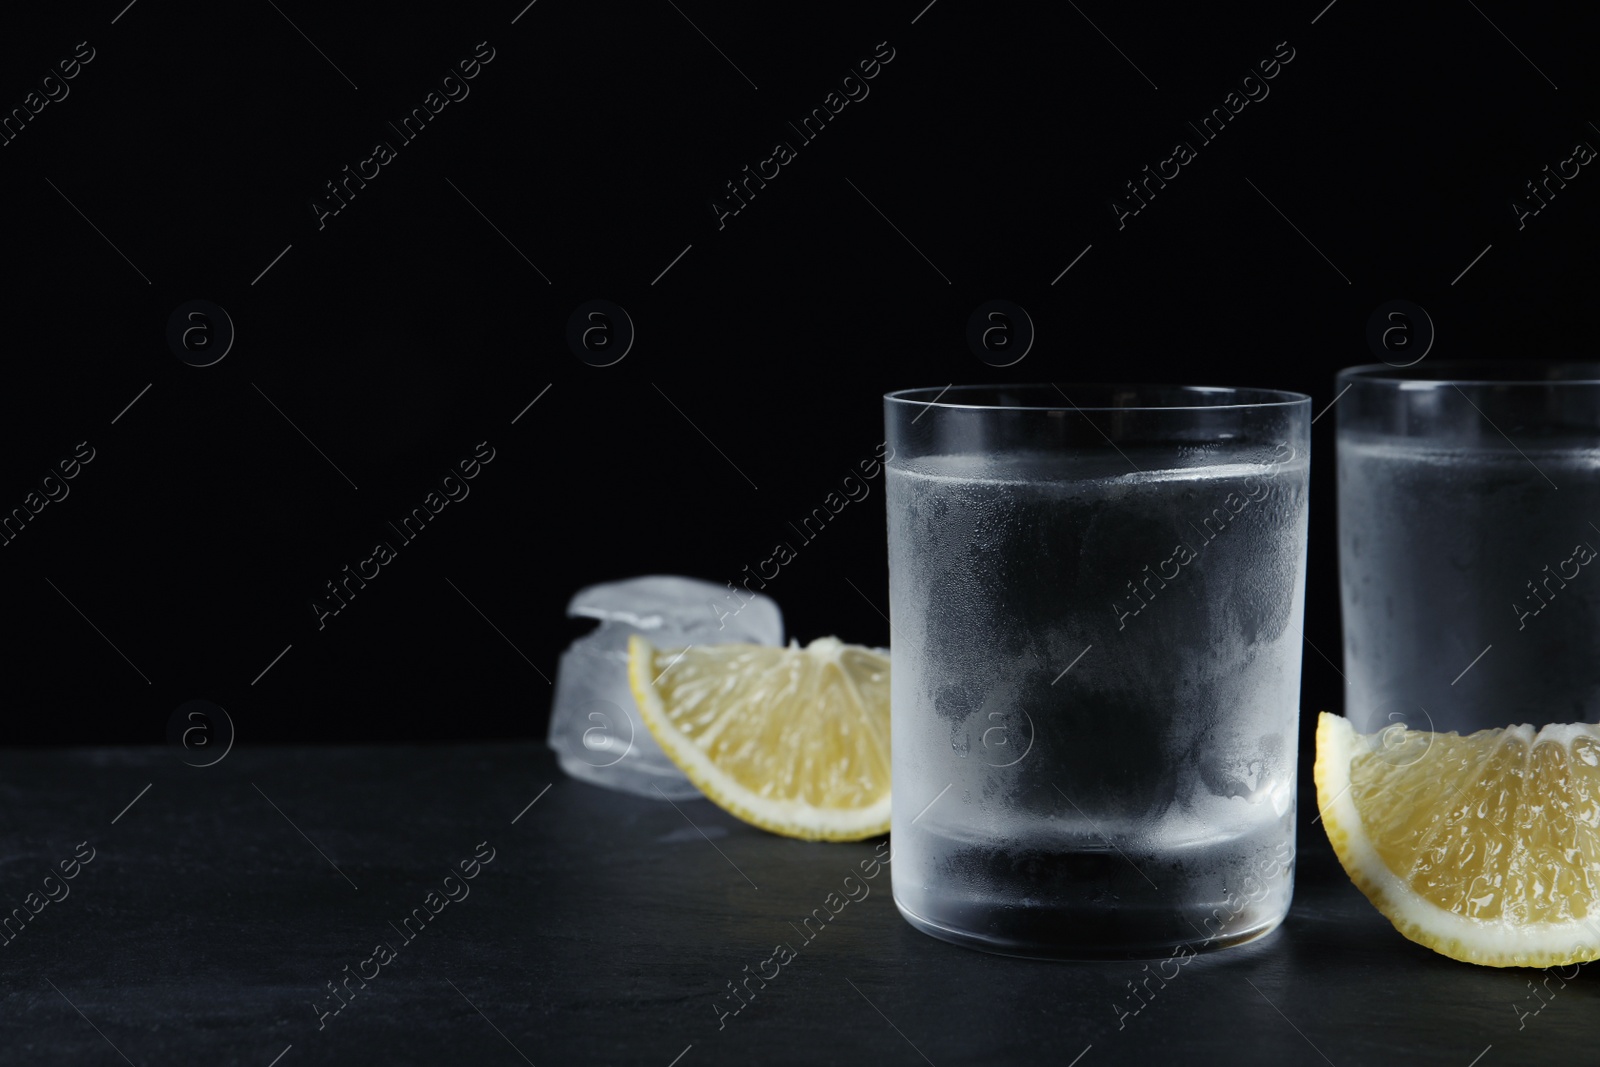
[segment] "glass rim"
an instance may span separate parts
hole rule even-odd
[[[1533,387],[1544,388],[1564,386],[1600,386],[1600,360],[1452,360],[1431,362],[1429,372],[1412,373],[1414,365],[1399,367],[1386,363],[1364,364],[1342,368],[1336,374],[1336,381],[1367,384],[1394,389],[1414,388],[1418,386]],[[1566,377],[1531,377],[1529,372],[1567,370],[1584,369],[1584,376]],[[1496,370],[1508,371],[1504,377],[1486,376]]]
[[[1163,383],[1074,382],[1069,388],[1107,390],[1123,389],[1139,392],[1168,390],[1176,393],[1221,394],[1257,398],[1230,403],[1097,405],[1077,405],[1055,382],[1029,382],[915,387],[888,392],[883,395],[884,401],[924,408],[977,411],[1061,411],[1071,409],[1080,412],[1151,412],[1218,411],[1283,408],[1311,404],[1309,395],[1292,391],[1254,387],[1179,385]],[[966,403],[942,399],[949,392],[1041,391],[1052,388],[1066,403],[1042,404],[1012,403]],[[933,400],[921,399],[930,394]]]

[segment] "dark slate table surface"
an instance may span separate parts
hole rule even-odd
[[[519,1064],[710,1064],[1276,1063],[1497,1065],[1593,1062],[1600,1023],[1588,967],[1567,983],[1538,971],[1485,969],[1454,963],[1401,939],[1343,876],[1303,792],[1297,894],[1286,924],[1259,943],[1191,960],[1134,1015],[1128,983],[1147,977],[1143,963],[1060,964],[995,957],[950,946],[913,931],[894,910],[887,869],[809,942],[795,929],[880,843],[807,845],[745,827],[704,800],[670,806],[569,781],[540,744],[439,747],[239,748],[213,768],[186,767],[171,750],[135,748],[0,752],[0,910],[32,914],[0,949],[0,1063],[92,1065]],[[728,986],[762,967],[779,942],[796,952],[736,1015]],[[70,882],[43,881],[58,862],[94,852]],[[471,880],[445,880],[475,854],[492,857]],[[416,907],[432,918],[403,937],[399,926]],[[344,1007],[328,988],[358,972]]]

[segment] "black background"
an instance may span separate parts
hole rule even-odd
[[[1494,4],[1265,3],[1148,10],[1106,5],[752,5],[731,3],[307,5],[111,2],[10,10],[0,20],[0,109],[19,106],[41,76],[86,40],[96,56],[1,154],[8,352],[0,398],[0,512],[19,506],[57,460],[88,440],[96,459],[0,553],[0,600],[7,615],[7,743],[157,743],[182,702],[206,698],[228,709],[242,743],[542,737],[558,652],[582,627],[564,618],[565,602],[582,584],[654,572],[734,581],[878,447],[885,390],[953,382],[1121,380],[1276,386],[1332,402],[1336,368],[1375,360],[1364,336],[1373,309],[1399,297],[1424,306],[1438,331],[1429,359],[1586,355],[1598,191],[1587,168],[1519,230],[1512,199],[1581,140],[1600,145],[1590,60],[1596,17]],[[793,635],[888,644],[881,478],[769,584]],[[1332,416],[1315,424],[1303,708],[1339,707]],[[320,630],[310,603],[482,440],[497,457],[400,557]],[[720,229],[709,202],[750,167],[883,41],[895,56],[797,159]],[[1038,340],[1016,366],[989,367],[965,343],[968,314],[995,297],[1026,307]],[[626,307],[638,338],[619,364],[588,366],[565,343],[568,315],[595,297]],[[222,305],[238,333],[225,360],[196,369],[167,347],[168,315],[191,298]],[[495,56],[412,144],[388,130],[483,40]],[[1295,56],[1210,145],[1188,130],[1282,42]],[[1120,230],[1110,202],[1183,138],[1199,156]],[[320,230],[310,203],[382,139],[398,156]]]

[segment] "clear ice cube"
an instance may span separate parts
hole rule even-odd
[[[739,642],[772,645],[784,643],[780,609],[772,599],[761,594],[733,593],[726,585],[677,576],[647,576],[589,586],[576,593],[567,607],[568,616],[598,619],[599,625],[567,647],[559,662],[547,740],[565,772],[584,781],[656,799],[693,799],[700,792],[665,754],[641,720],[627,680],[627,646],[632,634],[640,634],[659,647]]]

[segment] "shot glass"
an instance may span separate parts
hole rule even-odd
[[[1353,367],[1339,372],[1337,412],[1338,515],[1346,710],[1356,729],[1370,734],[1400,722],[1413,728],[1463,732],[1521,723],[1600,722],[1600,510],[1600,364],[1525,361]]]
[[[886,394],[887,496],[892,649],[893,891],[900,912],[916,929],[959,944],[1012,955],[1086,959],[1159,957],[1241,943],[1275,929],[1289,908],[1293,884],[1298,723],[1306,540],[1310,400],[1301,394],[1256,389],[1045,384],[913,389]]]

